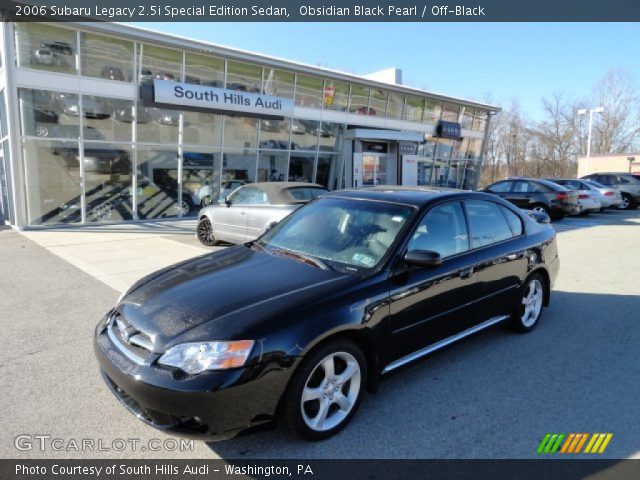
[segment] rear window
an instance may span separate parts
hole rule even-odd
[[[300,201],[310,201],[327,192],[328,190],[316,187],[296,187],[287,189],[288,194],[295,200]]]

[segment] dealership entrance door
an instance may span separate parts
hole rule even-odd
[[[362,186],[370,186],[385,185],[387,182],[387,167],[388,155],[384,154],[367,153],[362,155]]]

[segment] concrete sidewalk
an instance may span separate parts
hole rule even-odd
[[[54,254],[118,291],[123,291],[140,278],[166,266],[225,247],[202,247],[195,237],[196,220],[177,220],[172,222],[153,222],[141,224],[109,225],[86,226],[74,228],[63,228],[52,230],[33,230],[20,232],[25,236]]]

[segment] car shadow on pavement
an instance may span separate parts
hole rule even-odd
[[[640,226],[640,210],[630,210],[606,209],[605,211],[592,213],[585,216],[570,216],[558,221],[552,221],[551,226],[558,232],[564,232],[573,230],[603,226]]]
[[[640,453],[640,424],[637,413],[637,400],[640,396],[640,327],[640,296],[554,291],[550,308],[545,310],[539,326],[530,334],[518,334],[498,325],[385,377],[376,395],[366,394],[357,416],[340,434],[325,441],[312,443],[299,440],[281,427],[269,431],[244,435],[228,441],[208,444],[209,448],[223,459],[255,458],[274,459],[371,458],[375,459],[418,458],[567,458],[559,454],[542,456],[535,451],[546,433],[601,432],[614,433],[606,452],[596,457],[612,459],[627,458]],[[570,458],[594,458],[585,453]]]

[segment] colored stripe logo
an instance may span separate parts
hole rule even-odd
[[[602,454],[607,447],[613,436],[613,433],[571,433],[567,434],[561,433],[547,433],[542,440],[537,449],[537,453],[542,454],[552,454],[556,453],[567,454],[577,454],[581,453],[590,454]]]

